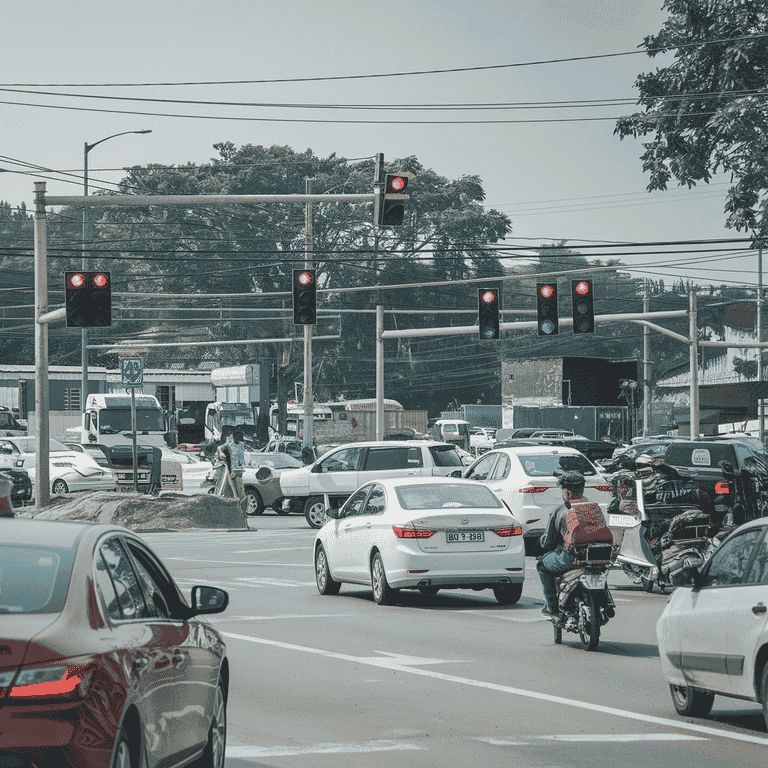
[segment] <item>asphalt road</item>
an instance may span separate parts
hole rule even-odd
[[[598,653],[583,652],[576,635],[565,635],[563,645],[554,646],[552,626],[540,614],[543,600],[533,558],[526,558],[526,580],[521,601],[514,607],[499,607],[491,592],[441,592],[434,597],[403,591],[396,606],[376,606],[369,589],[344,585],[339,596],[319,596],[314,583],[312,544],[315,533],[301,517],[267,515],[249,520],[258,531],[161,533],[145,535],[186,592],[195,584],[213,584],[229,590],[231,602],[226,612],[210,619],[226,638],[232,673],[228,711],[227,768],[301,767],[322,768],[397,767],[560,766],[705,768],[736,764],[743,768],[766,764],[768,743],[759,705],[718,697],[708,719],[679,718],[660,672],[654,625],[668,598],[631,585],[620,573],[611,575],[618,615],[604,628]]]

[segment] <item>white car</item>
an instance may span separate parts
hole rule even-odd
[[[470,435],[470,450],[478,455],[493,449],[496,442],[495,438],[496,430],[494,429],[478,427],[474,427],[469,429]]]
[[[482,455],[463,473],[465,478],[485,483],[507,503],[515,516],[523,525],[523,534],[526,539],[535,540],[545,531],[552,513],[562,502],[562,495],[554,472],[577,471],[585,476],[585,496],[598,504],[605,514],[612,497],[612,485],[589,459],[574,448],[542,445],[499,448]]]
[[[178,462],[181,466],[183,485],[182,493],[189,495],[201,493],[207,493],[207,489],[204,485],[207,477],[212,467],[211,463],[203,459],[196,453],[176,449],[163,451],[163,457]]]
[[[768,518],[761,518],[742,525],[731,534],[700,569],[689,569],[693,586],[678,586],[673,592],[656,626],[662,672],[669,685],[676,712],[687,717],[704,717],[711,711],[715,694],[762,703],[764,717],[768,728],[768,572]]]
[[[49,447],[49,477],[51,494],[60,494],[81,491],[116,490],[116,485],[113,473],[109,468],[100,466],[91,455],[80,451],[71,449],[52,438]],[[0,438],[0,467],[24,469],[28,472],[33,485],[33,497],[35,493],[36,463],[36,438],[27,436]]]
[[[313,548],[317,588],[322,595],[337,594],[343,582],[372,586],[375,603],[386,604],[393,602],[399,589],[417,589],[426,595],[434,595],[441,589],[492,589],[498,602],[504,605],[514,605],[521,596],[525,572],[522,527],[499,497],[483,484],[452,478],[423,477],[386,479],[363,484],[340,509],[329,509],[330,520],[317,532]]]

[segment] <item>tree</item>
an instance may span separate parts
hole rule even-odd
[[[638,103],[646,110],[618,120],[615,131],[620,137],[655,135],[652,141],[644,144],[643,168],[650,173],[649,191],[666,189],[671,178],[690,188],[700,181],[709,182],[714,172],[729,173],[734,184],[730,187],[725,207],[727,227],[752,232],[755,240],[768,235],[768,222],[766,196],[768,189],[768,112],[765,101],[765,89],[768,84],[768,11],[764,0],[665,0],[664,7],[671,15],[658,34],[646,37],[642,43],[650,57],[675,50],[675,61],[670,66],[639,76],[636,82],[641,94]]]

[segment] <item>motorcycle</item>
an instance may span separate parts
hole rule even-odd
[[[668,587],[677,586],[678,576],[687,568],[701,566],[717,545],[711,520],[713,507],[706,495],[697,488],[686,487],[684,478],[671,467],[665,467],[652,484],[638,478],[629,479],[626,475],[614,478],[614,500],[608,510],[608,525],[623,530],[615,562],[634,583],[641,584],[647,592],[652,592],[656,584],[664,594]],[[634,493],[626,492],[630,486]],[[676,476],[670,484],[671,475]]]
[[[601,629],[615,614],[615,606],[607,582],[607,573],[613,558],[613,545],[609,543],[594,543],[575,546],[575,560],[570,570],[558,578],[558,615],[553,618],[555,644],[562,643],[563,631],[578,634],[583,648],[588,651],[595,651],[598,647]]]

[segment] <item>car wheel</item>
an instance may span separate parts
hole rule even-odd
[[[193,768],[223,768],[225,757],[226,731],[226,699],[223,682],[220,678],[216,689],[213,714],[207,742],[201,757],[193,764]]]
[[[111,768],[133,768],[134,760],[132,756],[132,747],[127,732],[123,726],[120,730],[116,739],[111,766]]]
[[[700,691],[687,686],[670,685],[670,691],[674,706],[678,714],[685,716],[696,717],[706,717],[712,709],[714,698],[714,694],[709,692]]]
[[[493,588],[494,595],[498,603],[502,605],[513,605],[518,602],[522,594],[523,583],[515,584],[501,586],[497,586]]]
[[[419,590],[423,596],[434,596],[438,594],[440,588],[435,586],[427,586],[423,587],[419,587]]]
[[[336,595],[340,592],[341,583],[334,580],[331,576],[326,553],[322,545],[317,547],[315,558],[315,568],[316,582],[318,590],[321,595]]]
[[[315,496],[308,499],[305,505],[304,512],[306,519],[311,528],[321,528],[325,523],[328,520],[324,501],[322,496]]]
[[[247,486],[245,490],[246,510],[246,514],[250,516],[259,516],[263,514],[265,507],[264,503],[258,491],[251,486]]]
[[[398,590],[391,588],[387,580],[382,558],[380,553],[376,552],[372,561],[371,569],[373,596],[375,601],[378,605],[389,605],[393,603],[398,592]]]
[[[52,489],[52,493],[56,495],[68,493],[68,487],[65,481],[58,478],[53,484]]]
[[[762,703],[764,719],[766,724],[766,728],[768,731],[768,664],[766,664],[761,675],[761,682],[759,692],[760,698]]]

